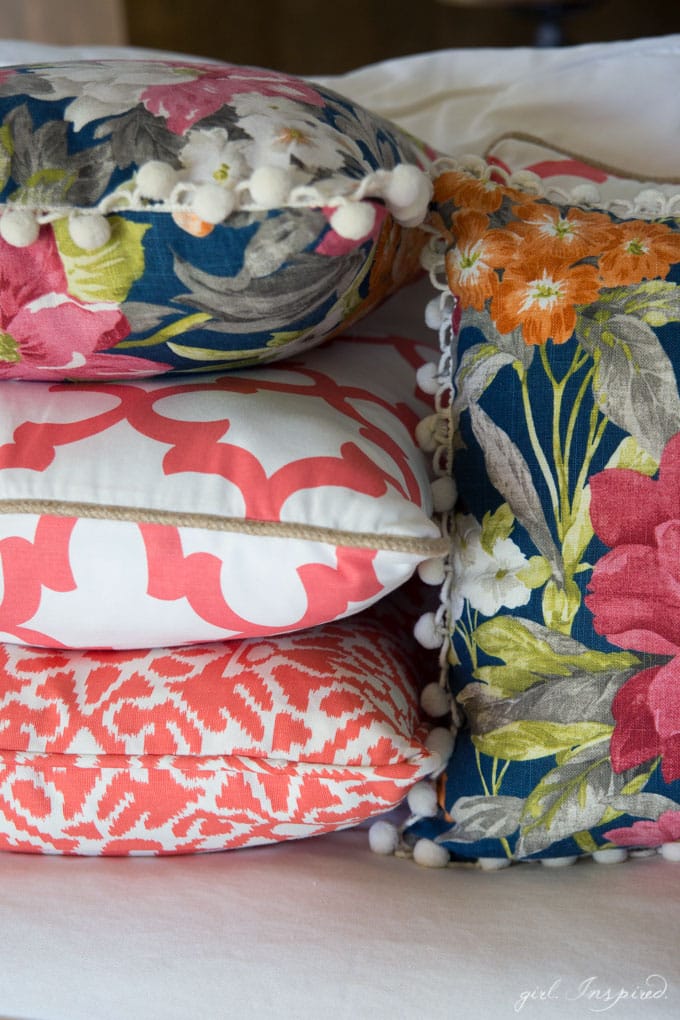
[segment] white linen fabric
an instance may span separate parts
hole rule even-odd
[[[0,922],[6,934],[0,971],[0,1014],[22,1020],[183,1020],[187,1017],[293,1020],[385,1020],[417,1015],[436,1020],[524,1017],[557,1020],[589,1017],[600,1012],[641,1020],[669,1020],[679,1015],[680,882],[672,864],[655,857],[608,868],[589,861],[561,871],[528,864],[493,874],[465,867],[437,871],[370,854],[363,830],[224,855],[163,860],[67,860],[0,856]],[[556,145],[625,165],[634,176],[677,174],[680,137],[677,127],[680,36],[554,50],[449,50],[390,61],[325,81],[452,154],[483,150],[506,131],[524,131]],[[398,294],[362,330],[395,321],[420,321],[422,291],[418,286]],[[55,59],[64,50],[10,42],[0,45],[0,61]],[[650,987],[657,997],[640,998]]]

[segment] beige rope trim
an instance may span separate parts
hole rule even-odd
[[[115,506],[55,500],[18,499],[14,500],[0,500],[0,514],[28,514],[127,522],[145,524],[149,523],[219,532],[302,540],[355,548],[367,548],[411,554],[431,558],[447,554],[449,541],[441,536],[432,538],[348,531],[311,525],[272,521],[247,520],[210,514],[176,512],[140,507]]]

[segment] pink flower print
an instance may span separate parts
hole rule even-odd
[[[106,375],[136,374],[163,371],[164,366],[133,357],[101,353],[129,335],[129,324],[118,308],[111,304],[88,304],[77,301],[68,294],[68,283],[51,228],[43,227],[36,243],[24,248],[14,248],[0,239],[0,378],[28,378],[49,380]]]
[[[657,820],[642,820],[635,822],[631,827],[611,830],[605,833],[605,838],[620,846],[649,848],[680,840],[680,810],[663,812]]]
[[[662,456],[657,481],[631,470],[615,468],[602,471],[591,479],[591,520],[596,534],[611,550],[596,563],[589,586],[590,593],[585,600],[594,617],[595,630],[620,647],[653,654],[672,655],[680,653],[680,433],[668,442]]]
[[[661,458],[657,481],[627,469],[605,469],[591,479],[591,518],[596,535],[611,549],[595,564],[585,601],[594,616],[594,628],[614,645],[652,655],[671,656],[670,661],[639,671],[622,686],[611,705],[616,724],[610,745],[613,770],[620,772],[661,756],[662,775],[667,783],[680,778],[680,433],[670,439]]]
[[[610,751],[613,770],[619,773],[661,756],[661,769],[664,780],[669,783],[680,778],[680,657],[676,656],[663,666],[650,668],[637,673],[621,687],[612,704],[615,726],[611,741]]]
[[[191,68],[197,70],[198,76],[189,81],[181,80],[174,84],[151,85],[142,93],[141,100],[151,113],[165,118],[168,129],[177,135],[182,135],[199,121],[232,103],[235,96],[242,93],[255,93],[262,96],[281,96],[318,107],[324,106],[325,101],[318,91],[299,79],[277,72],[254,68],[230,66],[226,68],[208,64]]]

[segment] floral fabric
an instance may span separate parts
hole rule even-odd
[[[105,378],[224,368],[276,359],[316,344],[365,312],[417,272],[422,232],[398,224],[377,198],[366,197],[372,213],[364,229],[340,237],[333,226],[333,212],[369,176],[404,163],[423,165],[424,151],[393,126],[327,90],[275,72],[217,64],[126,60],[72,62],[1,69],[0,76],[0,200],[2,215],[19,209],[36,217],[40,234],[22,249],[0,240],[0,378],[45,379]],[[92,251],[81,248],[68,228],[76,213],[105,215],[107,235]],[[146,198],[137,187],[138,171],[147,164],[160,164],[171,173],[176,186],[163,200]],[[247,189],[257,170],[265,170],[265,198]],[[206,194],[225,215],[204,212]],[[187,198],[204,195],[196,213]]]
[[[454,466],[461,499],[454,519],[451,684],[466,723],[440,784],[441,814],[416,829],[443,842],[455,856],[525,858],[588,853],[606,847],[651,847],[680,838],[680,394],[680,227],[676,219],[622,219],[603,209],[553,202],[526,192],[488,166],[470,172],[449,168],[436,182],[437,209],[446,243],[445,279],[457,301],[453,324],[457,347],[454,412],[458,426]]]

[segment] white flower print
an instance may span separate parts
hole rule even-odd
[[[454,583],[452,614],[454,619],[459,619],[462,614],[464,601],[468,600],[470,607],[488,617],[494,616],[502,607],[516,608],[527,604],[531,596],[531,591],[518,575],[529,565],[527,559],[513,540],[509,538],[495,540],[491,555],[483,548],[481,538],[481,524],[471,515],[456,515],[452,559]]]
[[[248,144],[242,140],[230,142],[228,132],[222,128],[193,130],[188,133],[186,143],[178,155],[188,180],[198,183],[211,182],[230,188],[235,187],[238,182],[248,175],[248,166],[244,153],[244,146]]]
[[[233,104],[239,118],[239,125],[251,138],[249,160],[253,168],[263,165],[289,166],[293,156],[306,167],[336,170],[342,167],[346,158],[361,159],[361,152],[354,141],[329,125],[320,121],[315,111],[300,103],[281,97],[265,97],[252,93],[235,95]]]

